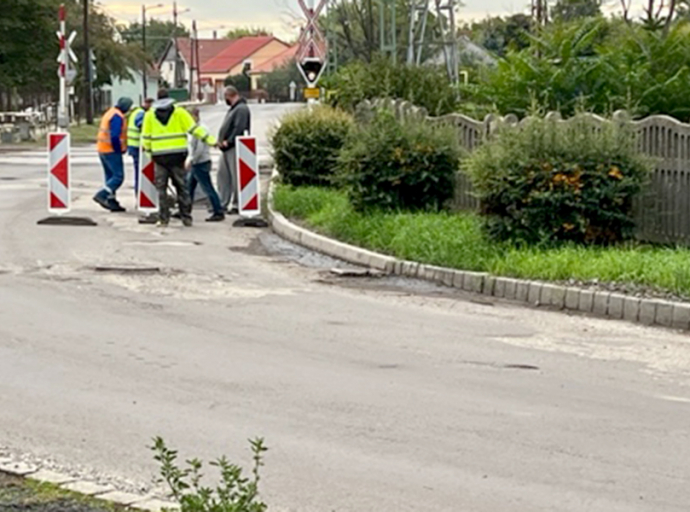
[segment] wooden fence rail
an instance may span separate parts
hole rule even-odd
[[[637,137],[638,151],[654,160],[654,169],[646,188],[636,202],[635,213],[638,240],[649,242],[690,245],[690,124],[682,123],[668,116],[652,116],[636,121],[629,121],[625,112],[617,112],[611,120],[590,114],[582,114],[593,120],[593,126],[614,122],[630,122]],[[413,118],[436,124],[452,125],[457,132],[460,144],[470,152],[479,146],[501,125],[520,127],[525,121],[520,122],[513,114],[503,117],[489,115],[482,122],[460,114],[451,114],[439,117],[430,117],[425,109],[417,107],[405,101],[384,100],[366,101],[358,105],[357,114],[360,118],[370,117],[377,108],[386,108],[392,110],[398,118]],[[457,178],[454,208],[458,210],[478,210],[479,202],[473,194],[471,180],[460,171]],[[562,120],[556,112],[548,116],[558,123],[573,123],[575,118]]]

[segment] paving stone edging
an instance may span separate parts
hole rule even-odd
[[[568,287],[546,282],[492,276],[487,273],[457,270],[401,260],[337,241],[303,228],[291,222],[273,208],[274,179],[280,174],[274,169],[268,188],[268,214],[270,225],[275,233],[292,242],[343,261],[376,269],[389,274],[424,280],[478,294],[559,310],[575,311],[590,315],[676,329],[690,330],[690,303],[641,298],[612,292],[588,290],[576,287]]]
[[[99,484],[54,471],[45,470],[33,465],[15,461],[14,459],[0,457],[0,471],[16,476],[29,478],[44,483],[50,483],[66,490],[93,497],[97,499],[138,510],[152,512],[160,512],[164,509],[173,510],[179,510],[179,505],[173,502],[165,501],[153,495],[144,495],[122,492],[117,490],[111,486]]]

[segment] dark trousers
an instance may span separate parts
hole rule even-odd
[[[170,180],[176,191],[179,210],[182,219],[191,219],[191,215],[192,205],[186,181],[186,172],[184,168],[186,154],[178,158],[167,156],[160,158],[154,158],[156,187],[159,195],[159,220],[168,222],[170,218],[170,205],[167,188]]]
[[[105,187],[98,193],[105,197],[110,198],[114,198],[124,179],[124,166],[122,154],[112,153],[101,153],[99,155],[104,172],[105,180]]]
[[[211,161],[192,165],[191,171],[188,176],[190,197],[190,200],[193,205],[194,200],[194,196],[197,185],[199,185],[210,200],[214,215],[215,214],[223,214],[224,212],[222,208],[220,199],[213,185],[210,172],[211,172]]]

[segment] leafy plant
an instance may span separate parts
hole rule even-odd
[[[160,465],[161,482],[165,482],[171,490],[172,497],[180,504],[181,512],[264,512],[268,506],[259,499],[258,485],[260,479],[259,470],[263,463],[263,453],[267,451],[263,439],[259,438],[250,441],[253,458],[252,478],[244,477],[242,468],[229,462],[224,456],[209,464],[220,471],[220,481],[215,489],[202,485],[202,462],[198,459],[187,460],[187,469],[182,469],[176,464],[178,452],[169,448],[161,437],[156,437],[151,448],[155,454],[154,458]]]
[[[354,120],[349,114],[323,105],[310,110],[299,110],[283,118],[280,125],[271,135],[275,164],[284,182],[295,186],[306,185],[328,186],[332,184],[339,153],[348,135],[354,127]]]
[[[389,110],[381,109],[375,113],[374,119],[353,131],[341,153],[338,173],[339,181],[347,191],[353,205],[358,210],[377,208],[397,210],[441,210],[453,196],[455,180],[460,164],[461,153],[455,132],[450,127],[436,126],[410,119],[399,121]]]
[[[411,66],[393,63],[390,59],[378,58],[372,64],[356,61],[340,69],[334,74],[324,79],[323,85],[333,91],[331,104],[353,112],[358,104],[367,99],[389,98],[406,100],[418,106],[426,108],[431,115],[442,115],[455,111],[458,104],[458,95],[449,82],[445,69],[432,66]]]
[[[530,118],[520,127],[505,127],[466,160],[466,167],[480,201],[487,231],[494,239],[539,244],[567,241],[588,244],[608,244],[632,238],[634,226],[632,216],[633,200],[640,191],[649,171],[648,163],[635,151],[633,134],[629,126],[616,123],[597,124],[590,116],[581,115],[566,123],[540,118]]]

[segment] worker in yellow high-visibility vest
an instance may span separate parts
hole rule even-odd
[[[151,155],[155,166],[155,179],[159,197],[159,214],[158,225],[164,227],[168,225],[170,217],[167,188],[168,182],[172,181],[176,191],[180,215],[185,226],[192,226],[192,206],[189,192],[185,178],[185,165],[188,154],[188,134],[193,136],[212,146],[218,145],[216,139],[203,128],[197,124],[189,112],[183,108],[176,106],[165,88],[158,91],[158,100],[144,116],[142,135],[142,145],[144,150]]]
[[[138,194],[139,184],[139,167],[140,157],[141,135],[143,124],[143,119],[146,112],[150,109],[154,100],[150,98],[146,98],[142,107],[137,106],[131,109],[128,117],[127,136],[127,152],[132,158],[134,172],[135,198]]]

